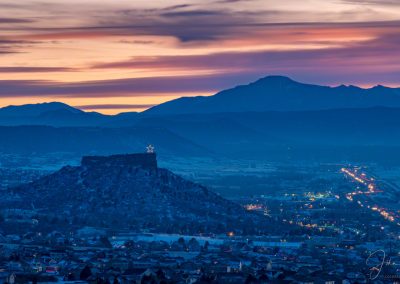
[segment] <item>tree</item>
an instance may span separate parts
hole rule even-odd
[[[75,281],[75,277],[73,273],[69,272],[71,273],[68,273],[67,280],[68,281]]]
[[[206,241],[203,248],[204,248],[204,251],[208,251],[209,246],[209,242],[207,241]]]
[[[178,239],[178,243],[182,245],[185,245],[185,241],[183,237],[181,237]]]
[[[189,249],[192,251],[196,251],[200,250],[200,245],[198,241],[194,238],[190,238],[192,239],[188,242]]]
[[[245,282],[245,284],[254,284],[258,283],[258,279],[256,278],[251,274],[249,274]]]
[[[91,270],[89,266],[85,266],[85,268],[81,271],[80,276],[80,280],[85,280],[89,278],[92,274]]]
[[[110,248],[112,247],[112,245],[109,240],[106,236],[101,236],[100,241],[105,247]]]

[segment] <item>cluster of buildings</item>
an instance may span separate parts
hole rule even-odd
[[[40,170],[33,170],[31,169],[27,170],[19,168],[1,168],[0,166],[0,190],[5,190],[11,187],[15,186],[35,180],[41,177],[46,174],[48,174],[48,171]]]
[[[228,235],[191,236],[177,235],[119,232],[105,233],[101,230],[85,228],[72,235],[65,235],[57,231],[46,235],[33,234],[17,235],[1,235],[0,240],[0,283],[56,282],[77,283],[262,283],[368,283],[373,280],[383,283],[394,279],[385,279],[389,275],[396,275],[397,271],[396,263],[400,263],[400,257],[397,253],[400,249],[397,244],[384,239],[374,242],[365,242],[337,237],[311,235],[255,237],[250,238]],[[384,261],[380,275],[375,279],[370,269],[377,266]],[[387,251],[385,255],[380,251]]]

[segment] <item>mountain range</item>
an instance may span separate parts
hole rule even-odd
[[[141,113],[123,113],[115,115],[105,115],[95,112],[85,112],[62,103],[56,102],[5,107],[0,109],[0,125],[6,126],[23,125],[75,126],[128,126],[141,117],[165,115],[222,113],[232,112],[305,111],[351,108],[360,108],[381,107],[400,108],[400,88],[392,88],[379,85],[372,88],[364,89],[359,87],[342,85],[337,87],[322,86],[300,83],[283,76],[268,76],[247,85],[238,86],[231,89],[224,90],[212,96],[184,97],[155,106]]]
[[[396,107],[400,107],[400,88],[391,88],[378,85],[372,88],[366,89],[354,86],[347,86],[343,85],[336,87],[331,87],[299,83],[287,77],[281,76],[268,76],[255,82],[230,89],[224,90],[212,96],[206,97],[184,97],[161,104],[152,108],[145,112],[149,114],[165,114],[235,112],[251,112],[255,111],[259,112],[270,111],[300,111],[345,108],[361,108],[379,106]]]
[[[51,102],[49,103],[31,104],[19,106],[11,106],[0,108],[0,125],[6,126],[27,125],[67,126],[91,126],[105,124],[110,120],[111,116],[107,116],[96,112],[86,112],[70,106],[66,104],[58,102]],[[117,119],[117,115],[113,118]]]
[[[238,158],[265,158],[282,160],[303,159],[350,160],[381,159],[383,153],[389,153],[393,160],[400,158],[400,89],[378,86],[367,89],[351,86],[329,87],[298,83],[286,77],[278,76],[269,76],[250,84],[223,91],[213,96],[207,97],[182,98],[159,105],[141,113],[124,113],[116,115],[105,115],[93,112],[85,112],[58,102],[43,104],[8,107],[0,109],[0,133],[4,138],[0,140],[0,152],[6,153],[59,152],[72,152],[79,156],[87,154],[111,154],[123,152],[141,151],[147,143],[155,144],[159,153],[163,155],[192,156],[226,156]]]

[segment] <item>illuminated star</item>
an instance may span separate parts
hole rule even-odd
[[[146,153],[154,153],[155,151],[155,149],[153,145],[149,144],[146,148]]]

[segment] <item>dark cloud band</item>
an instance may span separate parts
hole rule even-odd
[[[128,97],[143,96],[154,96],[191,93],[196,92],[212,92],[241,83],[256,79],[258,75],[250,74],[235,73],[235,74],[206,75],[198,76],[176,76],[162,77],[140,78],[110,80],[75,83],[60,83],[47,81],[33,80],[6,80],[0,81],[0,97],[27,97],[38,96],[59,98],[62,97],[77,97],[82,98],[95,97],[113,97],[124,96]]]
[[[93,105],[88,105],[74,106],[77,108],[83,110],[100,110],[119,109],[146,109],[155,106],[155,104],[97,104]]]
[[[61,67],[18,67],[8,66],[10,67],[0,67],[0,73],[39,73],[58,72],[71,72],[75,70],[73,68]]]

